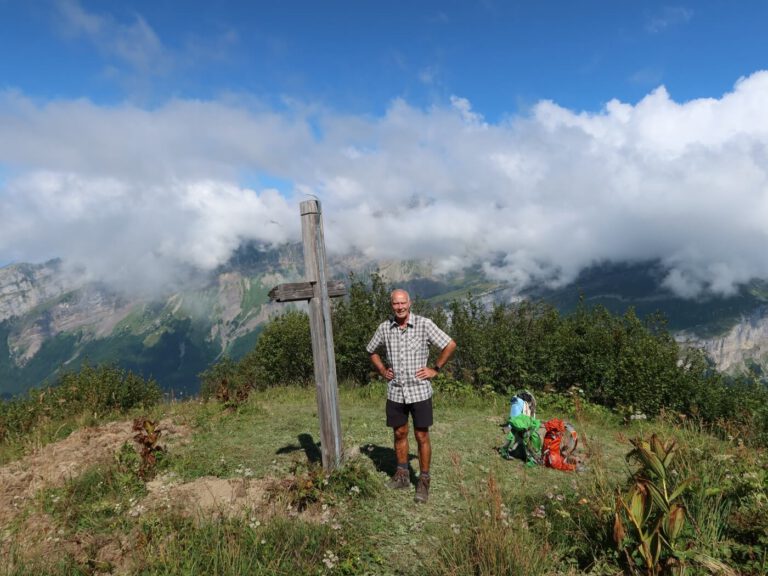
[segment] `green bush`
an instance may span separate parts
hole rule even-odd
[[[215,398],[228,408],[236,408],[244,402],[254,387],[254,383],[248,376],[240,363],[236,363],[230,357],[226,356],[218,362],[200,374],[201,384],[201,395],[204,400]]]
[[[305,385],[311,382],[314,376],[309,320],[305,311],[290,310],[274,318],[267,324],[259,338],[254,349],[241,360],[239,368],[243,378],[252,383],[254,387],[260,389],[283,384],[294,384]]]
[[[370,277],[369,283],[350,275],[350,285],[348,297],[334,301],[333,314],[333,327],[337,374],[340,380],[349,380],[362,385],[369,381],[372,369],[369,357],[365,347],[379,324],[391,314],[390,299],[390,291],[380,276],[374,273]]]
[[[97,418],[113,412],[124,413],[135,408],[147,408],[157,403],[163,397],[159,387],[153,379],[145,379],[131,372],[112,365],[93,366],[86,362],[79,371],[64,373],[53,387],[29,390],[28,395],[0,403],[0,441],[22,436],[46,422],[61,422],[86,413]]]

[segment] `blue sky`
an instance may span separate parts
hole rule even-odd
[[[597,110],[613,98],[633,103],[662,83],[677,101],[722,94],[739,78],[763,68],[768,51],[761,37],[768,14],[766,2],[701,1],[689,5],[661,2],[597,1],[369,2],[275,2],[151,0],[134,2],[36,0],[29,2],[0,0],[0,75],[6,88],[17,88],[38,98],[86,98],[99,103],[114,103],[129,99],[153,105],[170,97],[213,99],[227,92],[251,94],[278,105],[284,98],[304,100],[347,112],[381,114],[393,98],[400,97],[419,107],[445,101],[452,93],[468,99],[490,121],[522,111],[539,100],[550,99],[570,109]]]
[[[43,260],[57,255],[100,279],[163,286],[177,267],[215,268],[244,240],[283,242],[298,237],[297,203],[311,193],[324,201],[329,250],[378,258],[429,258],[439,272],[481,263],[489,274],[524,286],[533,282],[564,284],[593,262],[658,259],[668,268],[667,285],[681,294],[732,293],[741,282],[768,277],[768,264],[761,248],[768,236],[768,111],[768,44],[763,39],[768,3],[713,1],[682,3],[612,1],[350,2],[206,2],[190,1],[0,0],[0,263]]]

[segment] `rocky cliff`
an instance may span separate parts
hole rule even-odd
[[[39,306],[59,297],[74,287],[74,283],[63,274],[59,260],[53,260],[43,264],[15,264],[0,268],[0,322],[9,318],[20,316]]]
[[[744,369],[746,363],[753,363],[760,366],[765,370],[768,365],[768,307],[760,307],[751,314],[743,317],[723,335],[706,338],[702,338],[686,331],[679,333],[677,340],[704,349],[714,362],[719,370],[730,373],[738,372]]]

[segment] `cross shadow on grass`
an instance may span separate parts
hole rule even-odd
[[[306,433],[298,434],[298,440],[299,444],[293,444],[281,447],[276,452],[276,454],[284,454],[303,450],[310,464],[316,464],[322,462],[322,454],[320,448],[320,442],[315,442],[311,434]]]
[[[360,446],[360,453],[370,458],[377,470],[385,473],[390,477],[396,472],[396,455],[393,447],[385,447],[373,444],[364,444]],[[408,457],[409,463],[409,473],[413,484],[416,480],[416,476],[414,470],[410,464],[410,460],[416,458],[417,455],[409,453]]]

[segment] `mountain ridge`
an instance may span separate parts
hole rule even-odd
[[[267,291],[279,283],[302,278],[301,246],[292,244],[276,247],[242,245],[225,264],[205,278],[199,278],[183,288],[154,298],[144,295],[135,298],[102,284],[82,281],[65,271],[60,259],[40,264],[13,264],[0,269],[0,392],[0,396],[8,397],[44,383],[51,383],[62,369],[75,369],[83,362],[113,362],[157,380],[165,390],[184,395],[197,392],[197,375],[224,354],[239,358],[252,348],[265,322],[287,305],[270,302]],[[657,263],[601,264],[583,272],[573,284],[562,288],[534,287],[519,293],[505,283],[488,279],[478,267],[448,276],[436,274],[429,261],[375,262],[358,255],[331,260],[332,274],[339,279],[351,274],[366,275],[377,270],[386,280],[408,288],[414,296],[440,304],[472,294],[489,304],[525,298],[543,300],[567,314],[580,304],[601,305],[620,315],[632,306],[641,317],[661,311],[679,341],[705,349],[721,369],[734,371],[748,363],[768,366],[768,309],[764,284],[755,282],[730,298],[709,297],[696,301],[680,299],[661,285],[662,270]]]

